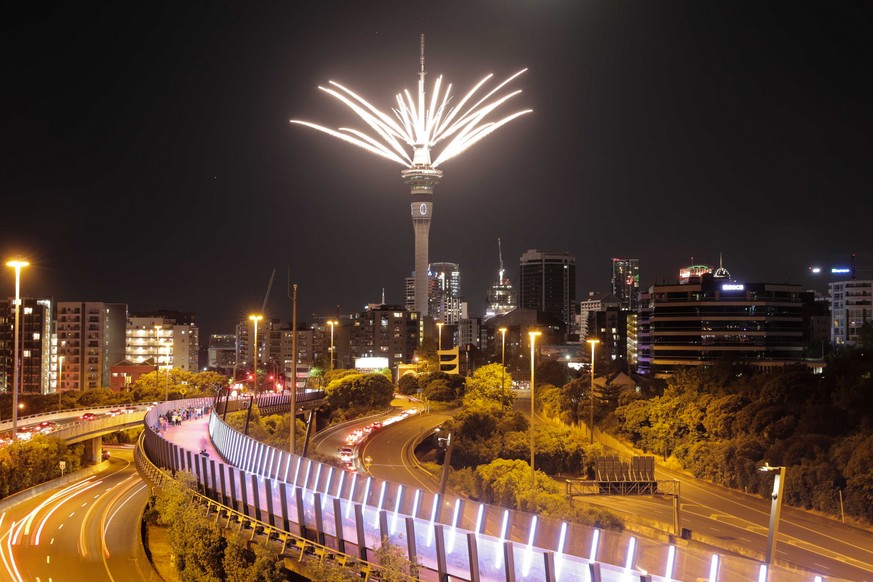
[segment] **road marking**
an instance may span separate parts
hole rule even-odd
[[[62,522],[58,527],[58,529],[62,529],[64,525]]]
[[[50,562],[50,555],[47,555],[46,558],[46,563],[49,564]]]
[[[69,516],[69,518],[72,518],[75,514],[75,512],[72,512]]]
[[[81,507],[83,507],[87,506],[87,502],[84,502]]]

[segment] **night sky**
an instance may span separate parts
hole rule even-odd
[[[513,85],[525,90],[505,112],[529,107],[534,110],[441,167],[446,173],[436,192],[429,258],[461,263],[463,292],[476,314],[498,269],[497,238],[501,237],[508,276],[517,279],[519,255],[529,248],[568,250],[577,257],[578,294],[608,289],[611,256],[640,257],[642,285],[675,279],[679,267],[691,261],[717,263],[720,251],[737,280],[800,283],[822,289],[828,279],[812,279],[806,268],[843,264],[857,251],[860,277],[871,277],[873,70],[870,3],[654,2],[496,0],[469,2],[201,2],[27,3],[2,11],[0,254],[4,259],[20,253],[34,264],[24,272],[23,295],[128,303],[132,312],[162,309],[196,311],[204,346],[209,333],[230,332],[234,322],[260,307],[273,268],[277,270],[267,315],[291,320],[286,274],[299,284],[299,319],[355,311],[382,298],[402,304],[404,280],[414,265],[408,189],[400,179],[401,166],[288,121],[294,117],[325,125],[363,127],[346,108],[316,88],[334,79],[386,110],[399,90],[416,88],[419,34],[426,33],[428,81],[443,73],[458,98],[487,72],[501,79],[526,66],[530,70]],[[0,295],[14,294],[12,269],[0,279]]]

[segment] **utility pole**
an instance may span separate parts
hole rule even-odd
[[[292,303],[292,365],[291,372],[292,378],[290,400],[290,453],[295,455],[296,447],[296,407],[297,385],[297,359],[298,355],[297,346],[297,290],[298,286],[295,282],[293,286]],[[290,282],[290,269],[289,271],[289,284]]]

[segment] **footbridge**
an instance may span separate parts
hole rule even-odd
[[[145,430],[137,448],[137,464],[143,476],[158,485],[164,474],[159,470],[188,471],[197,477],[198,498],[226,524],[251,529],[251,536],[282,540],[282,551],[298,552],[299,560],[307,553],[356,568],[366,576],[375,568],[375,551],[385,539],[404,549],[411,560],[421,564],[421,580],[507,581],[708,580],[766,579],[790,582],[815,579],[812,575],[775,569],[767,574],[758,561],[731,556],[724,556],[683,545],[684,540],[651,541],[628,534],[597,529],[449,496],[444,497],[341,469],[265,445],[232,429],[215,413],[204,427],[218,455],[200,456],[196,444],[175,444],[153,430]],[[146,426],[153,426],[158,415],[179,405],[178,401],[159,405],[145,415]],[[202,404],[201,400],[189,400],[190,405]]]

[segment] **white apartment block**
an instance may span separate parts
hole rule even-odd
[[[831,343],[835,346],[852,345],[857,341],[861,326],[866,322],[873,321],[873,280],[850,280],[846,281],[834,282],[829,284],[831,303],[832,324],[830,334]]]

